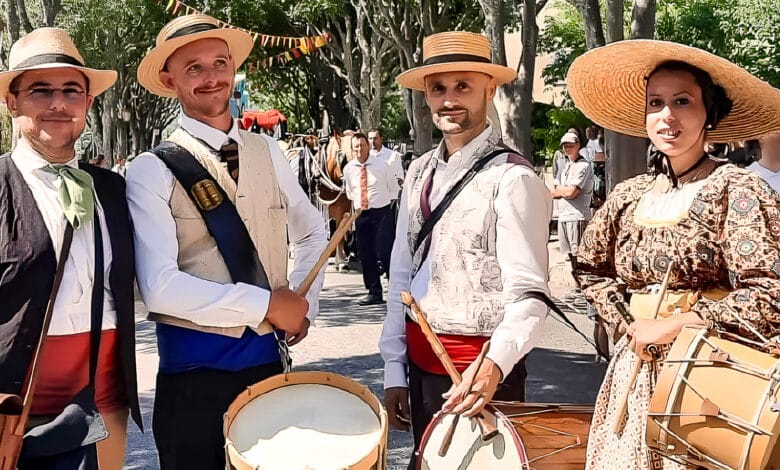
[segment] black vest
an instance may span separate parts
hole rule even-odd
[[[56,256],[50,236],[29,187],[8,154],[0,156],[0,392],[20,394],[42,326],[44,315],[56,270]],[[89,165],[82,165],[81,169],[87,171],[93,178],[95,190],[102,206],[111,241],[112,257],[111,269],[107,279],[114,301],[117,318],[117,330],[119,337],[119,351],[126,391],[134,421],[142,428],[138,400],[135,355],[134,290],[134,261],[132,229],[125,193],[125,183],[122,177],[109,171]]]

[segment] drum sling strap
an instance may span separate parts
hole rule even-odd
[[[36,388],[39,368],[39,363],[42,353],[43,344],[48,331],[54,306],[63,275],[66,262],[69,256],[73,235],[73,228],[71,224],[67,224],[65,230],[54,278],[47,305],[39,338],[32,359],[24,395],[0,394],[0,470],[16,470],[23,443],[24,436],[32,403],[32,396]]]
[[[430,210],[430,196],[435,168],[431,172],[423,186],[420,203],[424,222],[416,239],[413,252],[415,253],[422,246],[423,252],[420,264],[427,257],[430,244],[430,238],[434,225],[438,222],[457,196],[486,165],[495,158],[507,153],[511,162],[532,168],[530,164],[520,153],[508,148],[498,148],[479,159],[459,181],[449,190],[435,209]],[[577,328],[574,324],[550,298],[542,291],[528,291],[523,294],[519,300],[530,298],[536,299],[544,303],[547,307],[558,315],[567,326],[579,335],[595,348],[596,344]]]
[[[162,160],[171,171],[176,179],[183,186],[201,215],[224,260],[230,275],[234,283],[242,282],[253,285],[272,291],[268,277],[249,234],[235,206],[227,196],[225,192],[212,176],[196,159],[192,154],[182,147],[168,141],[164,141],[151,152]],[[274,331],[285,372],[291,370],[292,362],[284,335]]]
[[[242,282],[271,290],[267,275],[248,232],[235,206],[227,196],[225,192],[204,167],[185,149],[171,142],[165,141],[151,151],[163,161],[186,191],[200,213],[225,262],[227,268],[234,283]]]

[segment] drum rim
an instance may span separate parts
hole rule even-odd
[[[369,406],[376,415],[380,424],[381,438],[376,447],[376,452],[371,452],[350,468],[362,468],[369,462],[383,462],[386,455],[386,449],[388,434],[388,426],[387,413],[376,395],[367,387],[345,376],[331,372],[315,371],[296,371],[283,374],[278,374],[251,385],[234,399],[223,416],[223,434],[228,461],[230,461],[230,454],[237,456],[246,468],[254,468],[244,458],[228,435],[229,430],[235,419],[244,407],[250,403],[253,399],[270,392],[278,390],[287,386],[300,385],[320,385],[331,386],[356,396]]]
[[[513,423],[498,409],[489,404],[483,409],[483,413],[488,413],[496,416],[497,421],[502,422],[506,428],[510,429],[519,456],[525,467],[527,467],[528,457],[524,444],[521,438],[514,427]],[[421,439],[420,448],[415,451],[419,453],[416,460],[415,470],[422,470],[422,452],[430,438],[434,427],[441,423],[445,414],[438,412],[433,418],[426,428]]]

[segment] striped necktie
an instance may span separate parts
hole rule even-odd
[[[227,143],[220,148],[220,155],[221,161],[226,162],[228,172],[233,179],[237,182],[239,175],[239,151],[237,142],[230,138]]]
[[[365,210],[369,209],[368,190],[368,182],[367,167],[364,163],[361,167],[360,181],[361,195],[361,209]]]

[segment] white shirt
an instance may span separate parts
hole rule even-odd
[[[127,165],[127,192],[130,210],[134,222],[137,281],[142,298],[149,310],[189,320],[199,325],[222,327],[247,326],[256,327],[265,319],[270,299],[270,291],[247,283],[223,284],[202,279],[180,271],[177,263],[178,247],[175,224],[169,204],[174,184],[174,176],[164,163],[152,153],[144,152]],[[300,284],[325,248],[327,240],[322,217],[312,205],[301,189],[277,143],[271,137],[263,136],[268,142],[276,176],[288,209],[288,236],[291,244],[295,244],[295,260],[293,270],[289,275],[291,286]],[[240,144],[242,140],[235,123],[227,134],[182,114],[181,127],[215,149],[219,149],[230,138]],[[319,310],[319,297],[324,275],[323,268],[306,297],[310,307],[307,316],[312,322]]]
[[[759,174],[776,192],[780,192],[780,171],[774,172],[760,164],[760,161],[757,161],[750,164],[747,168]]]
[[[547,239],[548,231],[537,228],[549,226],[551,207],[549,192],[541,179],[530,184],[501,184],[495,202],[495,211],[500,214],[496,228],[496,253],[500,264],[504,289],[508,292],[536,290],[547,293],[548,265]],[[407,180],[401,199],[394,246],[391,257],[388,310],[380,340],[380,351],[385,362],[385,388],[408,386],[406,373],[407,357],[405,330],[405,311],[400,299],[401,290],[410,291],[424,311],[432,311],[437,307],[426,300],[431,278],[431,260],[436,249],[435,237],[431,239],[430,254],[409,284],[412,260],[407,237],[410,203],[407,198],[411,183]],[[487,357],[496,363],[505,377],[518,361],[531,350],[542,336],[547,307],[538,300],[528,299],[505,305],[504,318],[493,333]],[[436,166],[430,196],[431,207],[435,208],[444,198],[446,182],[463,170],[463,165],[488,137],[491,131],[490,127],[457,152],[453,153],[445,163],[443,156],[444,142],[436,151]],[[507,171],[504,180],[523,178],[524,167],[516,166]],[[414,201],[413,207],[420,204]]]
[[[398,184],[389,165],[377,157],[369,155],[364,165],[355,158],[345,165],[343,172],[347,198],[351,200],[355,209],[361,208],[362,191],[360,182],[362,166],[366,166],[367,174],[368,203],[370,209],[380,208],[389,205],[392,199],[397,198]]]
[[[77,334],[90,331],[91,319],[91,301],[95,261],[94,252],[94,226],[92,220],[74,232],[69,256],[64,268],[63,276],[54,307],[48,335],[52,336]],[[43,170],[49,163],[22,137],[12,153],[11,158],[29,187],[51,239],[57,258],[60,254],[64,233],[67,223],[58,193],[60,178],[56,175]],[[104,269],[104,308],[102,329],[116,329],[116,314],[110,289],[108,283],[112,257],[110,238],[103,211],[99,201],[96,196],[97,207],[100,220],[103,243]],[[78,162],[74,156],[66,165],[78,169]],[[48,297],[49,292],[41,292],[40,294]]]
[[[382,146],[381,151],[370,150],[370,154],[384,161],[389,165],[396,180],[404,181],[404,170],[403,170],[401,154],[386,147]],[[397,197],[392,198],[397,200]]]

